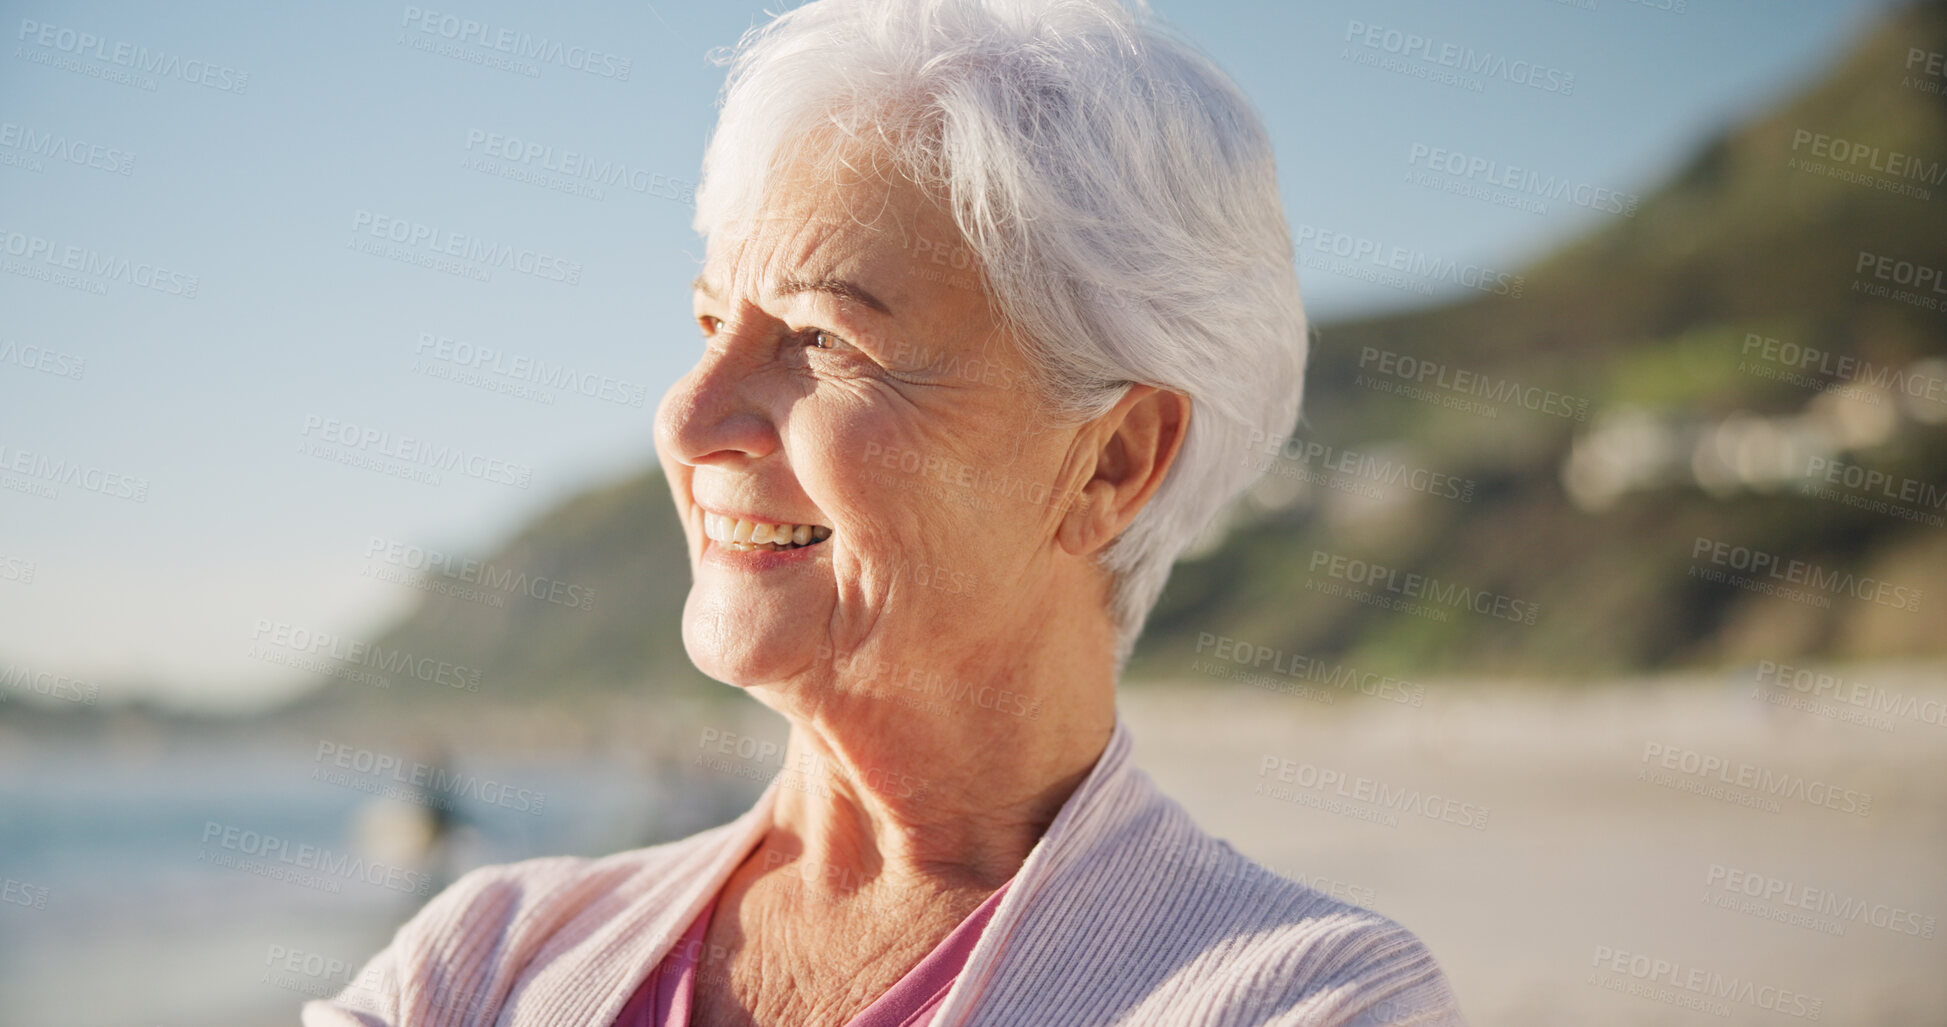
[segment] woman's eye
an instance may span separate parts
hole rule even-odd
[[[844,340],[835,334],[822,329],[809,329],[807,335],[810,343],[814,348],[830,350],[844,344]]]
[[[708,315],[698,316],[697,321],[702,332],[705,337],[713,336],[721,325],[720,319]]]

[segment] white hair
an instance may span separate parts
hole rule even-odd
[[[1177,558],[1222,508],[1255,480],[1292,430],[1298,414],[1307,346],[1306,325],[1268,137],[1246,98],[1219,68],[1148,15],[1113,0],[816,0],[749,31],[726,61],[734,60],[697,192],[696,229],[705,235],[754,212],[767,180],[818,130],[834,129],[890,158],[893,167],[942,198],[972,250],[996,311],[1021,340],[1056,411],[1081,420],[1104,413],[1136,382],[1182,393],[1192,401],[1190,425],[1177,459],[1153,498],[1099,559],[1109,575],[1118,667],[1126,659]]]

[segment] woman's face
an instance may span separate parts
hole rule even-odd
[[[752,223],[713,236],[693,300],[702,342],[699,362],[663,398],[657,417],[657,448],[685,526],[694,579],[684,614],[684,637],[691,659],[710,676],[739,686],[850,681],[915,689],[912,675],[951,676],[978,664],[986,678],[1005,663],[1011,643],[1028,641],[1051,620],[1039,602],[1060,570],[1054,533],[1075,486],[1077,429],[1051,427],[1025,358],[992,316],[976,269],[949,215],[903,178],[849,170],[833,176],[786,175]],[[742,544],[754,523],[758,540],[774,525],[806,525],[784,543]]]

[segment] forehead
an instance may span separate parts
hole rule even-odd
[[[750,216],[718,225],[708,239],[705,278],[717,286],[759,290],[786,278],[838,274],[857,278],[894,308],[985,303],[970,250],[944,204],[933,194],[879,162],[833,159],[790,162],[767,182],[761,201]],[[939,275],[937,265],[954,267],[955,276]]]

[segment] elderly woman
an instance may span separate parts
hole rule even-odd
[[[1177,555],[1262,468],[1247,440],[1283,437],[1296,419],[1306,332],[1268,141],[1245,99],[1208,60],[1112,0],[818,0],[778,18],[743,41],[705,163],[696,224],[709,240],[693,301],[703,354],[660,404],[656,444],[687,535],[693,581],[682,624],[688,654],[708,675],[749,692],[791,722],[786,767],[753,809],[732,823],[679,842],[592,860],[555,858],[475,870],[428,904],[339,998],[306,1006],[307,1025],[737,1025],[1458,1024],[1450,988],[1426,949],[1401,926],[1272,874],[1201,831],[1136,768],[1114,704],[1118,672]]]

